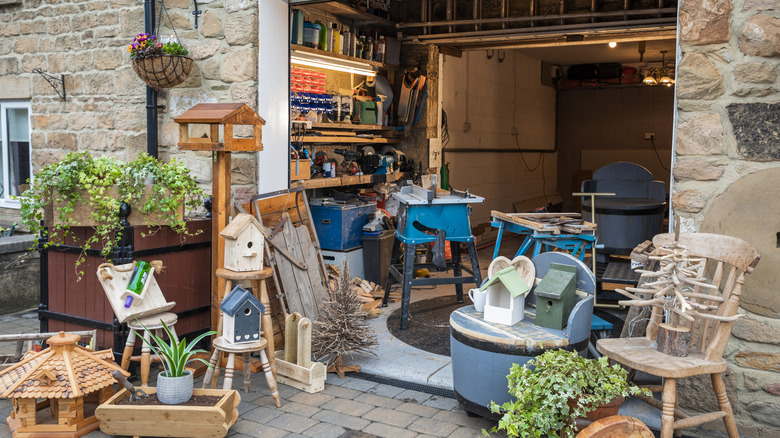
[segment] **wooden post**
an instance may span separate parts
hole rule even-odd
[[[658,351],[672,356],[681,357],[687,356],[691,337],[690,328],[684,327],[676,327],[666,323],[660,323],[658,331],[657,347]]]
[[[214,158],[212,176],[212,281],[211,293],[212,302],[211,325],[212,329],[219,329],[219,302],[220,292],[225,286],[225,279],[219,278],[215,275],[217,269],[223,266],[224,260],[224,240],[219,237],[219,232],[227,226],[230,213],[231,201],[231,152],[213,152]]]

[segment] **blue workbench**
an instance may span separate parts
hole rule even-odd
[[[491,211],[492,220],[491,225],[498,229],[498,233],[493,258],[498,257],[504,230],[525,236],[524,241],[515,256],[522,255],[533,245],[533,251],[531,258],[554,248],[562,249],[582,261],[587,250],[591,249],[596,242],[596,225],[588,222],[581,224],[572,223],[559,225],[546,224],[538,220],[553,217],[570,217],[573,222],[578,220],[580,213],[547,213],[543,214],[533,213],[504,213],[496,211]]]

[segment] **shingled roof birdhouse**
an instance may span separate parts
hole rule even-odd
[[[257,342],[260,338],[261,326],[261,317],[266,309],[260,302],[251,292],[237,285],[223,300],[220,305],[220,309],[223,314],[223,337],[231,343],[252,342]]]
[[[237,151],[262,151],[262,127],[266,122],[246,104],[238,103],[201,103],[186,111],[173,120],[179,124],[180,131],[178,147],[183,150],[220,151],[228,152]],[[247,125],[252,126],[253,138],[234,138],[234,125]],[[209,130],[205,138],[191,137],[189,124],[202,125],[209,125]],[[222,140],[220,143],[220,126],[222,130]]]
[[[94,352],[77,345],[80,335],[61,333],[46,340],[50,347],[40,352],[29,351],[20,362],[0,373],[0,396],[12,399],[13,409],[7,421],[14,437],[48,436],[77,437],[99,428],[99,423],[94,414],[96,407],[110,398],[114,393],[112,384],[117,382],[111,375],[112,371],[119,370],[126,375],[131,375],[112,362],[113,354],[111,350]]]
[[[240,213],[220,232],[220,236],[225,237],[224,268],[229,270],[241,272],[263,270],[264,235],[261,232],[261,225],[252,215],[244,213]]]

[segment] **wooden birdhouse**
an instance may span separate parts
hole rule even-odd
[[[244,213],[240,213],[220,232],[220,236],[224,237],[225,241],[224,264],[224,268],[233,271],[255,271],[263,269],[263,265],[264,237],[260,230],[261,225],[252,215]]]
[[[575,285],[576,281],[576,266],[552,263],[549,270],[542,280],[536,287],[534,291],[537,297],[536,304],[536,314],[535,325],[560,330],[566,325],[570,314],[576,303]]]
[[[261,327],[261,317],[265,310],[264,306],[260,302],[251,292],[237,285],[223,300],[220,305],[220,309],[223,314],[223,337],[232,343],[251,342],[255,342],[260,339]]]
[[[216,151],[228,152],[235,151],[262,151],[262,127],[266,122],[246,104],[238,103],[201,103],[186,111],[173,120],[179,124],[180,131],[178,147],[183,150]],[[253,138],[234,138],[234,129],[235,125],[252,125]],[[203,125],[209,125],[209,131],[204,138],[190,136],[190,124]],[[222,132],[220,136],[220,127]]]
[[[484,310],[484,318],[486,321],[508,325],[513,325],[522,320],[524,316],[524,309],[525,295],[530,289],[530,287],[517,271],[514,266],[510,266],[499,271],[494,275],[490,279],[486,284],[481,287],[482,290],[487,290],[486,302]]]
[[[0,396],[12,399],[13,410],[6,420],[14,437],[41,437],[46,436],[79,437],[99,428],[99,421],[94,415],[96,407],[110,398],[114,393],[112,385],[117,382],[111,375],[111,371],[118,370],[127,376],[131,375],[114,363],[112,350],[94,352],[77,345],[80,335],[61,333],[46,340],[50,347],[40,352],[29,351],[19,363],[0,372]]]

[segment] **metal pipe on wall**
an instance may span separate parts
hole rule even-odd
[[[158,128],[157,124],[158,118],[157,90],[147,85],[146,90],[147,131],[147,152],[150,156],[158,158]],[[154,0],[144,0],[144,25],[145,33],[150,35],[154,33],[155,23],[155,9]]]

